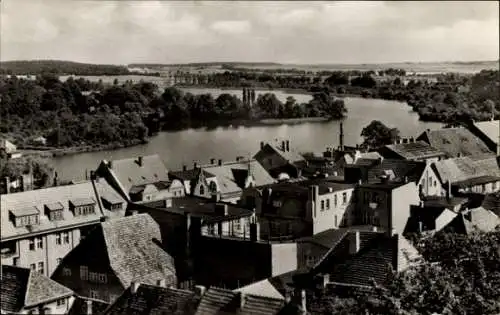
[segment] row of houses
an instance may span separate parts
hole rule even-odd
[[[88,180],[50,188],[0,195],[2,264],[9,272],[34,275],[48,283],[55,282],[67,289],[37,303],[2,302],[2,310],[8,312],[84,312],[115,314],[163,311],[170,313],[215,314],[224,308],[229,312],[275,314],[286,311],[305,311],[307,296],[314,287],[339,289],[367,287],[389,275],[388,265],[401,272],[421,262],[421,258],[404,236],[408,233],[434,233],[443,229],[464,233],[493,230],[500,224],[499,189],[500,175],[496,156],[483,141],[460,129],[459,134],[469,135],[471,142],[460,138],[454,143],[450,129],[425,132],[427,139],[449,139],[445,140],[405,139],[374,152],[362,153],[359,148],[342,146],[336,149],[327,149],[323,157],[304,157],[293,150],[289,140],[261,144],[260,151],[251,159],[238,158],[234,161],[214,160],[177,171],[169,171],[157,155],[101,162]],[[29,275],[26,284],[13,286],[10,295],[22,294],[31,280]]]

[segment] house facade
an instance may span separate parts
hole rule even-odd
[[[302,169],[308,165],[304,157],[290,148],[290,140],[284,140],[280,142],[277,139],[276,141],[267,143],[261,142],[260,149],[254,156],[254,158],[273,178],[278,179],[284,176],[291,178],[296,178],[300,177]]]
[[[160,247],[162,238],[158,224],[148,214],[139,214],[110,221],[105,221],[100,224],[73,250],[66,256],[53,274],[52,279],[68,287],[80,296],[111,303],[127,289],[134,280],[149,284],[168,286],[177,286],[176,272],[173,258]]]
[[[3,264],[25,267],[50,277],[63,258],[99,223],[101,217],[106,216],[112,219],[122,217],[125,212],[126,202],[105,181],[95,178],[90,181],[75,184],[9,194],[0,195],[1,225],[1,259]]]

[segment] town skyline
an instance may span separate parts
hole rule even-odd
[[[121,2],[73,1],[5,1],[0,4],[2,29],[0,60],[67,60],[84,63],[105,64],[157,63],[167,64],[240,62],[294,64],[301,65],[334,64],[343,65],[405,63],[497,61],[499,53],[498,39],[499,35],[498,2],[438,2],[434,3],[390,2],[257,2],[187,2],[133,1]]]

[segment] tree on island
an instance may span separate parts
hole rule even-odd
[[[362,129],[361,135],[364,139],[362,145],[365,149],[370,150],[376,149],[385,145],[389,145],[393,143],[400,138],[400,131],[396,128],[390,128],[385,125],[381,122],[377,120],[373,120],[370,124]]]

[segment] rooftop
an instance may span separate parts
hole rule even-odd
[[[442,156],[446,154],[432,147],[427,143],[423,141],[418,141],[414,142],[394,144],[385,146],[385,148],[392,151],[402,157],[409,160],[423,158],[428,158]]]
[[[483,177],[483,180],[486,180],[486,177],[500,177],[500,169],[497,164],[496,157],[489,153],[488,155],[472,156],[442,160],[434,163],[432,167],[434,168],[442,183],[446,183],[449,182],[453,184],[457,183],[459,184],[463,184],[470,180],[478,180]]]
[[[214,177],[214,175],[198,167],[195,168],[177,171],[173,171],[169,172],[169,175],[174,178],[177,178],[184,181],[189,181],[194,179],[198,177],[201,171],[205,177],[205,178],[209,178]]]
[[[73,295],[71,290],[43,275],[25,268],[5,265],[2,265],[2,279],[1,302],[1,310],[16,313],[26,307],[33,307],[46,302],[55,300]]]
[[[159,182],[169,182],[168,171],[158,154],[153,155],[131,158],[109,161],[103,160],[98,170],[99,175],[102,176],[103,168],[108,168],[113,175],[115,176],[126,192],[129,192],[132,187]],[[142,159],[140,164],[139,159]]]
[[[445,128],[434,130],[428,130],[419,136],[416,140],[421,140],[427,142],[436,149],[445,153],[451,158],[460,156],[479,155],[489,153],[491,153],[486,144],[465,128],[459,127],[457,128]]]
[[[120,314],[152,314],[193,314],[196,306],[196,300],[198,299],[193,292],[172,288],[168,288],[144,284],[139,284],[137,290],[134,294],[129,287],[106,311],[102,313],[103,315]]]
[[[117,210],[111,211],[103,207],[103,213],[101,213],[99,206],[95,201],[99,199],[96,195],[91,181],[86,181],[80,183],[46,188],[22,192],[0,195],[1,227],[1,236],[2,240],[13,238],[23,237],[30,234],[77,225],[84,225],[98,223],[101,216],[118,217],[124,215],[125,205],[122,210]],[[31,225],[30,230],[26,227],[16,227],[13,222],[8,216],[11,211],[18,215],[39,214],[39,225]],[[108,185],[105,180],[101,180],[95,183],[98,194],[101,198],[108,198],[115,201],[119,201],[125,204],[125,200]],[[77,205],[91,203],[95,204],[95,213],[77,216],[70,209],[70,203]],[[45,205],[52,209],[58,209],[62,206],[63,216],[63,220],[58,220],[50,221],[44,210]]]
[[[68,315],[72,315],[93,314],[100,314],[110,305],[101,301],[90,299],[78,296],[75,296],[74,302],[71,306],[70,310],[68,311]],[[91,310],[88,310],[88,305],[89,307],[88,301],[90,304]]]
[[[500,128],[499,124],[500,120],[495,120],[493,121],[486,121],[474,122],[474,126],[478,129],[485,135],[494,143],[498,144],[499,138],[499,128]]]

